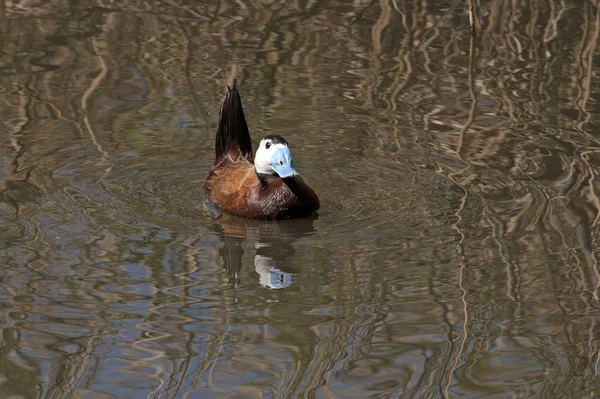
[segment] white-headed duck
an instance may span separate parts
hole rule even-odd
[[[245,218],[268,220],[287,219],[309,216],[318,210],[320,205],[317,195],[303,180],[293,166],[293,157],[286,140],[279,135],[270,135],[262,138],[255,156],[253,156],[251,140],[241,103],[236,81],[234,80],[233,87],[229,88],[221,109],[219,125],[216,135],[216,160],[207,178],[205,186],[209,193],[209,200],[224,211]]]

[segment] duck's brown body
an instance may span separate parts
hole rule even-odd
[[[308,216],[319,208],[319,201],[314,191],[307,186],[299,175],[284,179],[279,178],[259,179],[253,164],[243,158],[236,161],[232,161],[218,168],[207,180],[207,188],[209,188],[209,199],[226,212],[246,218],[271,220],[276,219],[287,219]]]
[[[269,220],[295,218],[308,216],[318,210],[320,206],[318,198],[314,191],[307,186],[301,177],[297,175],[283,179],[276,176],[259,176],[252,161],[253,157],[249,135],[235,83],[227,96],[221,112],[221,118],[216,143],[217,159],[207,178],[205,186],[209,193],[209,199],[224,211],[245,218]]]

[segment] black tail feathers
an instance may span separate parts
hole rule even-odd
[[[229,154],[234,160],[241,156],[252,161],[253,157],[251,140],[247,124],[245,118],[240,97],[237,86],[237,81],[234,80],[232,89],[228,87],[228,92],[221,108],[219,126],[216,135],[215,148],[216,146],[216,159],[217,161]]]

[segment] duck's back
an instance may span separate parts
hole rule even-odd
[[[260,183],[254,169],[254,165],[245,159],[241,158],[236,160],[229,160],[229,162],[222,162],[219,166],[212,169],[206,181],[205,187],[209,192],[209,199],[219,205],[227,203],[233,204],[239,201],[249,193],[250,188]]]

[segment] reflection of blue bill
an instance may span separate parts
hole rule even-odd
[[[280,289],[289,287],[292,283],[292,273],[283,272],[278,269],[272,269],[269,273],[269,288],[276,289]]]
[[[277,268],[275,266],[272,258],[260,255],[255,255],[255,271],[260,275],[259,283],[266,288],[277,289],[282,289],[291,286],[293,282],[293,273],[284,272]]]

